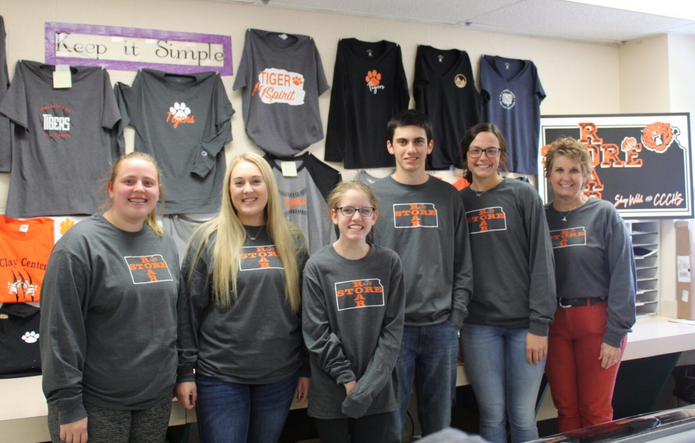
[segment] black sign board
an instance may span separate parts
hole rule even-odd
[[[553,200],[552,189],[544,178],[543,154],[548,145],[561,136],[574,137],[589,148],[594,170],[586,186],[586,194],[612,202],[623,218],[667,218],[672,219],[693,218],[692,153],[690,148],[689,113],[668,114],[618,115],[542,116],[539,164],[539,191],[545,202]]]

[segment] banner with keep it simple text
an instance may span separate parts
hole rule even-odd
[[[134,71],[144,67],[179,74],[187,74],[208,71],[216,71],[221,75],[233,75],[233,67],[231,37],[227,36],[118,27],[47,22],[45,26],[45,63],[85,66],[100,66],[107,69],[129,71]]]

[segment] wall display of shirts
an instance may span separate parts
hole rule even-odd
[[[310,153],[306,153],[299,156],[282,158],[269,154],[264,157],[270,164],[278,184],[284,212],[288,219],[297,225],[305,235],[310,252],[313,253],[325,246],[332,240],[336,239],[332,221],[329,217],[326,199],[333,188],[342,180],[340,172],[323,163]],[[283,176],[282,162],[293,162],[297,172],[295,176]]]
[[[20,60],[17,64],[13,81],[0,105],[0,112],[15,123],[11,175],[6,215],[10,217],[27,217],[95,213],[101,202],[98,185],[110,169],[111,156],[110,131],[121,118],[107,71],[97,67],[71,66],[72,88],[54,89],[52,78],[56,66]]]
[[[234,84],[234,91],[243,87],[243,116],[247,135],[263,150],[274,155],[289,156],[296,154],[324,137],[317,98],[329,88],[325,76],[320,56],[312,38],[304,35],[273,32],[249,28],[246,33],[246,38],[242,57]]]
[[[343,162],[346,169],[389,167],[396,165],[394,159],[385,146],[388,136],[386,126],[392,116],[408,107],[409,95],[400,46],[390,41],[366,42],[351,38],[339,40],[331,95],[325,153],[325,161]]]
[[[10,120],[6,117],[0,114],[0,172],[9,172],[11,167],[11,125]],[[6,59],[6,35],[4,21],[2,16],[0,16],[0,103],[8,89],[10,83],[9,78]]]
[[[179,264],[182,265],[187,251],[187,245],[195,229],[206,221],[202,221],[193,219],[184,215],[164,215],[161,220],[164,234],[170,236],[174,239],[179,257]]]
[[[156,70],[142,69],[138,73],[131,87],[119,83],[116,93],[120,94],[119,101],[123,118],[121,126],[130,125],[135,128],[134,150],[148,153],[154,157],[163,173],[161,182],[166,194],[163,214],[201,213],[214,212],[219,209],[222,186],[226,168],[224,145],[231,142],[231,117],[234,112],[220,77],[216,72],[205,72],[185,75],[171,74]]]
[[[508,171],[526,174],[537,174],[537,150],[540,127],[540,104],[546,96],[538,75],[536,67],[532,61],[505,58],[497,56],[483,55],[480,62],[480,82],[482,101],[482,120],[496,124],[506,138],[509,161]]]
[[[457,49],[443,50],[420,44],[417,50],[413,91],[416,108],[428,115],[432,123],[433,137],[435,148],[427,158],[427,170],[449,169],[452,165],[460,169],[463,167],[459,146],[461,140],[468,129],[479,122],[480,95],[475,88],[473,72],[468,54]]]

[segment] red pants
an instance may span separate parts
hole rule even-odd
[[[590,306],[583,306],[566,308],[558,307],[555,316],[554,322],[550,324],[548,354],[546,365],[546,373],[551,390],[553,401],[558,413],[559,430],[562,432],[611,421],[613,416],[613,411],[611,403],[617,374],[620,362],[607,369],[601,368],[599,357],[607,320],[607,302],[600,302]],[[620,356],[621,361],[626,346],[627,337],[623,340]]]

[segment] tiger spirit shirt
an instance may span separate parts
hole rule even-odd
[[[351,38],[340,40],[337,51],[330,105],[324,161],[343,162],[346,169],[392,167],[396,164],[394,158],[387,150],[386,143],[388,139],[387,124],[393,115],[408,107],[409,95],[407,82],[402,62],[401,48],[395,43],[387,41],[366,42]]]
[[[317,98],[329,88],[325,76],[320,56],[312,38],[304,35],[273,32],[254,29],[249,29],[246,33],[246,38],[242,57],[233,87],[234,91],[243,87],[243,115],[247,136],[263,150],[274,155],[285,156],[295,155],[310,145],[322,139],[324,135]]]
[[[132,86],[119,84],[121,112],[127,122],[135,128],[134,150],[151,154],[156,160],[163,173],[161,181],[165,194],[164,214],[211,213],[219,209],[223,181],[226,170],[225,144],[231,142],[231,116],[235,113],[219,75],[215,72],[175,75],[156,70],[142,69],[137,75]]]
[[[107,71],[98,67],[71,66],[72,88],[54,90],[52,80],[55,66],[31,61],[18,61],[14,79],[0,105],[0,113],[8,117],[15,125],[10,187],[6,215],[12,218],[59,215],[94,214],[102,202],[99,193],[99,184],[111,169],[112,156],[110,138],[110,131],[121,118]]]
[[[536,67],[532,61],[512,59],[495,56],[483,55],[480,62],[480,80],[482,101],[482,119],[498,126],[507,140],[508,164],[509,171],[526,174],[537,174],[537,158],[540,130],[540,105],[546,95],[540,81]]]
[[[0,303],[16,303],[39,302],[43,279],[50,254],[54,244],[54,220],[50,218],[36,218],[23,220],[7,218],[0,214],[0,285],[4,290],[0,292]]]

